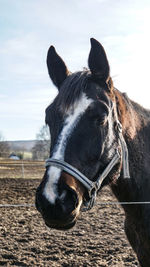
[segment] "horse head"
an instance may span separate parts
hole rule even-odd
[[[88,60],[89,69],[75,73],[71,73],[67,68],[64,62],[56,52],[55,48],[51,46],[48,52],[47,59],[48,72],[53,82],[58,88],[58,94],[51,105],[46,109],[46,122],[49,126],[51,139],[50,155],[50,159],[47,163],[45,173],[41,183],[38,188],[36,194],[36,206],[42,215],[47,226],[58,229],[68,229],[75,225],[78,216],[82,205],[89,202],[93,192],[89,192],[87,183],[89,187],[94,184],[107,167],[115,159],[116,151],[120,152],[120,139],[116,127],[118,124],[118,117],[116,103],[116,98],[110,72],[109,64],[104,49],[100,43],[92,38],[91,41],[91,49]],[[117,159],[105,174],[104,179],[100,182],[101,186],[110,183],[114,183],[120,173],[122,165],[122,158]],[[94,193],[101,189],[99,185],[94,191]],[[85,178],[85,183],[81,180]],[[79,175],[79,179],[75,178]]]

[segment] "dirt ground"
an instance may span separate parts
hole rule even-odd
[[[81,267],[96,266],[100,267],[105,266],[121,267],[126,266],[134,267],[138,265],[135,255],[127,240],[123,229],[124,213],[122,209],[116,205],[111,206],[105,205],[100,205],[98,201],[116,201],[109,188],[104,188],[100,195],[96,205],[92,210],[81,214],[75,227],[68,231],[63,232],[61,231],[51,230],[46,227],[40,215],[34,207],[27,208],[23,207],[12,208],[4,207],[0,207],[0,266],[48,266],[52,267],[59,266],[68,267],[66,266]],[[39,180],[31,179],[0,179],[0,204],[34,203],[34,197],[36,188],[39,183]]]

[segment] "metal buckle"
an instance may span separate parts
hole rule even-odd
[[[82,212],[85,212],[91,209],[94,205],[96,200],[97,194],[96,189],[92,195],[91,194],[90,200],[84,203],[84,207],[81,208]]]

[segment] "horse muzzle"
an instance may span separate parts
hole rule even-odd
[[[75,225],[76,221],[77,216],[78,218],[81,202],[76,191],[65,183],[63,181],[63,185],[61,185],[61,190],[63,193],[57,195],[56,199],[55,199],[54,203],[52,203],[47,199],[43,189],[44,188],[42,182],[40,185],[37,189],[36,194],[36,200],[35,202],[37,210],[40,212],[44,220],[46,225],[50,228],[54,228],[60,230],[66,230],[71,228]]]

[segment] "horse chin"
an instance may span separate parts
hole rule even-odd
[[[62,230],[63,231],[71,229],[76,223],[76,221],[70,222],[72,223],[64,224],[52,224],[48,222],[45,221],[46,226],[49,228],[55,229],[58,230]]]

